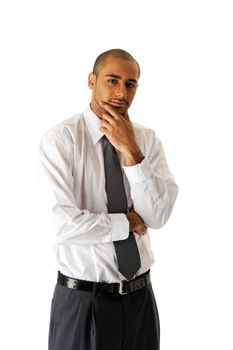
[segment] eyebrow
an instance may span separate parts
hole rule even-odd
[[[109,75],[105,75],[105,77],[109,77],[121,79],[123,78],[119,76],[114,74],[107,74]],[[126,80],[132,82],[137,83],[137,80],[133,79],[128,79]]]

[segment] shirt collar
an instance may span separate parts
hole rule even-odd
[[[90,106],[88,106],[84,111],[84,118],[86,125],[91,137],[94,144],[95,144],[103,137],[103,133],[99,130],[100,126],[100,120],[95,113],[91,110]]]

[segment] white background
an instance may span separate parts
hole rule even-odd
[[[132,120],[153,128],[162,140],[170,168],[179,186],[179,195],[172,217],[163,229],[151,233],[156,262],[152,270],[154,289],[160,314],[161,326],[161,350],[233,350],[232,328],[233,324],[232,241],[232,177],[232,135],[233,53],[232,49],[233,15],[230,1],[221,0],[171,1],[89,1],[60,0],[20,1],[1,1],[0,10],[1,62],[0,83],[1,109],[0,113],[1,209],[0,299],[1,337],[1,349],[43,350],[47,348],[47,339],[50,303],[56,276],[51,264],[51,234],[45,219],[36,181],[37,150],[42,134],[55,124],[81,111],[89,103],[90,95],[87,85],[87,76],[97,55],[106,49],[120,47],[132,53],[140,63],[142,72],[139,89],[130,115]]]

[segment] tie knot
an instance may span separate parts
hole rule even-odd
[[[105,147],[104,148],[105,152],[108,150],[109,153],[110,149],[112,153],[116,154],[116,150],[115,147],[114,147],[106,136],[105,134],[102,138],[104,142]]]
[[[105,143],[107,143],[111,144],[111,143],[105,134],[102,138],[103,139]]]

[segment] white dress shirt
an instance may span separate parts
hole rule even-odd
[[[108,214],[107,209],[107,200],[105,188],[105,181],[102,134],[99,129],[100,125],[100,120],[89,107],[83,113],[62,122],[48,131],[42,138],[39,153],[42,166],[45,171],[54,200],[52,209],[55,232],[55,253],[58,269],[65,275],[89,281],[119,282],[125,279],[118,270],[114,245],[113,241],[127,239],[129,232],[129,223],[124,213]],[[140,163],[133,166],[124,166],[124,160],[120,152],[118,153],[123,169],[125,185],[129,209],[133,206],[135,211],[141,216],[147,226],[154,229],[158,229],[164,225],[170,216],[177,194],[178,190],[166,161],[161,143],[153,131],[133,122],[134,130],[137,142],[145,158]],[[149,231],[144,235],[135,234],[141,258],[141,267],[137,275],[144,273],[152,266],[154,259],[149,236]]]

